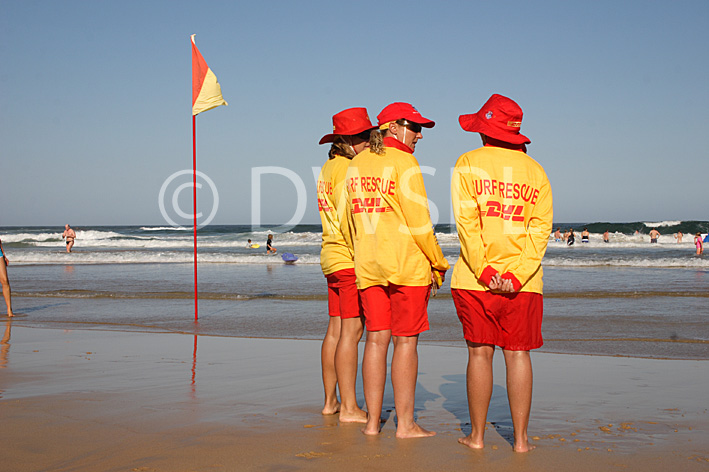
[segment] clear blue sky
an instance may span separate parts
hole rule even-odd
[[[253,199],[252,166],[276,166],[292,170],[309,191],[304,223],[318,223],[312,167],[324,164],[328,148],[316,142],[331,129],[331,115],[347,107],[365,106],[373,120],[384,106],[396,100],[409,102],[438,124],[419,143],[415,153],[421,165],[435,168],[435,174],[425,176],[429,197],[439,209],[441,223],[450,221],[450,170],[459,155],[480,145],[479,137],[458,127],[458,114],[475,112],[493,92],[513,97],[525,111],[522,132],[533,140],[528,153],[544,166],[554,189],[555,220],[571,222],[708,219],[709,150],[706,143],[709,115],[709,1],[502,2],[444,1],[433,2],[241,1],[52,1],[6,0],[0,4],[0,160],[0,225],[75,225],[166,224],[157,201],[161,186],[172,173],[192,167],[191,67],[190,33],[218,78],[228,105],[198,115],[198,169],[212,179],[219,193],[219,206],[212,224],[250,224]],[[282,175],[268,174],[261,179],[261,222],[282,224],[293,216],[298,202],[295,185]],[[200,190],[200,211],[208,214],[212,208],[212,197]],[[189,188],[177,195],[179,209],[190,211]]]

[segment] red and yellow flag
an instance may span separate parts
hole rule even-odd
[[[203,112],[222,105],[229,105],[223,98],[220,85],[215,75],[209,67],[196,46],[194,39],[195,35],[191,35],[192,47],[193,96],[193,116]]]

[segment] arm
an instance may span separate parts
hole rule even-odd
[[[335,214],[335,218],[338,226],[336,229],[342,234],[350,253],[350,257],[354,260],[353,243],[353,239],[349,222],[348,217],[351,213],[348,203],[348,195],[346,186],[349,169],[349,164],[338,167],[333,174],[333,198]],[[346,231],[349,234],[345,235]]]
[[[340,215],[340,229],[346,244],[353,255],[354,253],[355,224],[352,213],[351,200],[352,200],[351,189],[348,187],[350,178],[354,177],[357,173],[356,169],[352,167],[348,167],[343,185],[343,209],[342,213],[338,210],[338,215]]]
[[[433,225],[430,218],[427,198],[422,174],[418,163],[414,157],[410,155],[410,160],[405,166],[397,170],[400,177],[399,186],[400,197],[399,201],[406,224],[406,228],[401,227],[399,231],[409,231],[417,245],[428,259],[432,267],[443,275],[450,267],[441,250],[433,230]]]
[[[497,271],[489,265],[486,257],[481,225],[479,207],[477,196],[471,184],[476,171],[468,165],[467,161],[460,158],[454,170],[451,187],[453,208],[461,247],[461,256],[473,272],[476,278],[492,289],[498,289],[501,284],[501,280]]]

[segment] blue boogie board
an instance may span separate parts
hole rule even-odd
[[[286,264],[291,264],[295,263],[298,259],[298,257],[291,253],[285,253],[281,254],[281,257]]]

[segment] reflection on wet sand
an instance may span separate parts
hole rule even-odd
[[[191,381],[191,396],[194,401],[196,398],[196,374],[197,352],[197,341],[198,335],[194,333],[194,341],[193,354],[192,365],[191,374],[192,372]]]
[[[8,363],[10,344],[11,328],[12,320],[8,319],[6,322],[6,326],[4,334],[0,343],[0,368],[6,368]]]

